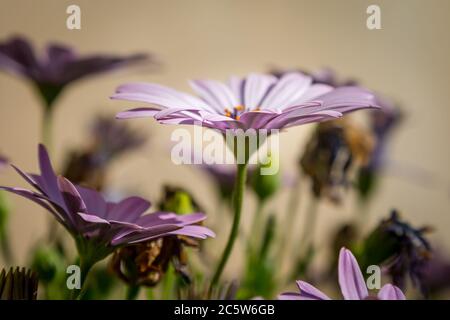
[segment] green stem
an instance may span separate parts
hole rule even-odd
[[[307,253],[306,251],[310,245],[313,240],[315,232],[316,225],[317,219],[318,199],[317,197],[313,197],[310,202],[307,212],[306,219],[304,225],[304,229],[303,236],[299,242],[301,249],[300,254]]]
[[[42,133],[42,137],[41,135],[42,142],[51,153],[52,145],[52,133],[53,115],[52,108],[46,107],[48,108],[44,108],[44,113],[42,119],[42,129],[41,127]]]
[[[126,300],[136,300],[137,296],[138,297],[140,290],[140,286],[136,285],[131,285],[131,284],[127,287],[126,294]]]
[[[286,243],[291,236],[292,238],[293,233],[292,231],[294,226],[298,211],[298,207],[300,202],[299,200],[300,188],[300,178],[298,177],[295,184],[291,190],[289,201],[288,203],[284,226],[286,227],[285,231],[281,232],[281,236],[279,248],[280,248],[279,253],[278,260],[281,265],[284,258],[284,254],[287,253],[287,250],[284,250]]]
[[[86,292],[88,287],[87,284],[87,279],[90,271],[95,263],[87,259],[83,259],[83,257],[80,257],[80,263],[81,279],[80,290],[73,290],[72,294],[73,292],[72,298],[77,300],[81,300]]]
[[[235,188],[233,196],[234,217],[232,226],[228,240],[220,261],[215,272],[211,282],[210,291],[218,284],[219,280],[231,253],[234,243],[239,232],[239,226],[242,208],[243,198],[245,188],[245,184],[247,172],[247,162],[243,164],[237,164],[237,175],[235,183]]]
[[[258,199],[256,209],[253,216],[251,225],[250,232],[247,238],[247,248],[250,253],[253,248],[254,250],[257,243],[258,243],[260,234],[258,229],[259,223],[261,220],[261,214],[263,210],[265,201]]]

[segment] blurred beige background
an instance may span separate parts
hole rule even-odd
[[[385,178],[376,200],[370,208],[369,228],[393,207],[399,208],[405,217],[416,225],[429,224],[437,228],[432,238],[439,239],[450,249],[450,165],[449,140],[450,62],[449,20],[450,0],[425,1],[421,0],[372,1],[360,0],[277,0],[157,0],[153,1],[85,0],[70,1],[54,0],[2,0],[0,4],[0,40],[15,34],[22,34],[30,38],[41,48],[47,41],[58,41],[75,46],[81,53],[104,52],[118,53],[153,52],[166,64],[161,72],[127,71],[86,79],[67,89],[59,101],[54,121],[54,163],[60,166],[64,152],[74,145],[81,144],[86,137],[85,129],[92,116],[102,111],[113,113],[134,105],[107,99],[118,84],[130,81],[145,81],[156,82],[182,89],[188,89],[186,79],[200,77],[225,79],[231,74],[244,74],[254,71],[265,72],[270,66],[297,67],[312,70],[325,66],[332,66],[342,75],[359,79],[367,86],[399,100],[408,116],[390,144],[391,158],[398,165]],[[213,222],[216,204],[211,182],[195,169],[171,164],[168,148],[172,127],[159,125],[150,119],[130,121],[132,126],[146,130],[151,137],[150,143],[143,150],[116,162],[109,178],[111,185],[139,193],[154,201],[158,200],[162,184],[168,182],[188,187],[212,216]],[[37,170],[37,145],[40,136],[41,112],[39,101],[29,86],[21,79],[0,73],[0,150],[19,166],[30,171]],[[27,249],[44,233],[46,213],[30,202],[11,195],[13,209],[10,227],[17,263],[25,263]],[[295,172],[295,162],[312,126],[293,128],[281,135],[282,165],[285,173]],[[317,236],[323,243],[339,221],[349,219],[353,213],[351,196],[342,207],[322,205]],[[66,6],[77,3],[82,9],[82,31],[70,31],[65,28]],[[371,4],[380,4],[382,12],[382,30],[369,31],[366,27],[366,7]],[[1,185],[25,186],[22,180],[11,170],[1,173]],[[269,207],[279,207],[284,215],[287,193],[285,189]],[[251,196],[245,203],[245,224],[253,212],[254,200]],[[219,243],[224,240],[228,230],[217,230]],[[424,172],[432,177],[420,183],[418,177]]]

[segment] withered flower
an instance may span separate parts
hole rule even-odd
[[[424,281],[426,270],[429,262],[432,256],[432,250],[430,245],[424,234],[430,231],[429,227],[416,228],[401,219],[399,213],[394,209],[389,218],[382,221],[374,231],[373,230],[364,242],[363,249],[363,259],[365,267],[372,264],[383,264],[387,272],[391,277],[394,284],[401,288],[405,287],[407,275],[411,280],[412,284],[420,290],[425,297],[428,293]]]
[[[129,284],[135,286],[145,286],[152,287],[157,285],[167,271],[171,263],[176,272],[184,279],[186,283],[190,283],[191,279],[188,268],[188,261],[185,247],[189,247],[198,248],[200,243],[191,237],[174,235],[149,241],[134,245],[124,247],[116,251],[113,257],[110,265],[112,270],[124,281]],[[159,204],[159,209],[170,212],[174,212],[180,215],[188,214],[200,210],[199,206],[188,192],[181,188],[169,186],[165,186],[163,197]]]
[[[8,272],[3,268],[0,273],[0,300],[36,300],[37,296],[38,286],[38,278],[36,274],[30,270],[23,268],[16,267],[16,268],[11,267]]]
[[[171,236],[150,241],[143,243],[122,248],[115,252],[111,262],[111,269],[124,281],[135,286],[145,286],[152,287],[159,283],[165,273],[168,269],[170,263],[172,263],[176,272],[180,274],[188,283],[191,280],[187,269],[187,256],[183,246],[198,247],[198,242],[192,238],[181,236]]]
[[[374,144],[372,136],[363,129],[352,124],[347,119],[343,119],[320,123],[317,127],[311,138],[307,144],[306,149],[300,160],[300,165],[304,172],[312,181],[312,189],[315,197],[325,197],[336,203],[340,203],[342,190],[346,188],[350,183],[351,168],[366,164],[370,157]]]

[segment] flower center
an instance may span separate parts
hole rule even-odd
[[[246,109],[241,105],[239,105],[235,107],[230,111],[230,109],[226,108],[225,107],[224,112],[225,116],[230,117],[234,119],[239,120],[240,118],[240,114]]]

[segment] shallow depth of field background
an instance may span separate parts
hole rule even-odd
[[[370,228],[393,207],[398,208],[406,219],[419,226],[425,224],[435,226],[434,237],[450,248],[450,155],[449,151],[450,77],[449,1],[398,0],[394,1],[338,0],[303,1],[299,0],[265,1],[257,0],[135,0],[131,1],[107,0],[40,0],[1,0],[0,5],[0,40],[15,34],[25,35],[41,46],[48,41],[59,41],[74,46],[82,53],[105,52],[125,54],[137,52],[155,53],[165,65],[158,73],[136,69],[86,79],[68,88],[57,103],[54,124],[52,157],[55,165],[61,167],[64,153],[71,147],[82,144],[87,137],[86,127],[94,115],[107,112],[111,114],[137,104],[108,100],[118,84],[131,81],[149,81],[189,90],[186,79],[200,77],[224,80],[231,74],[243,75],[254,71],[263,72],[274,66],[288,68],[299,67],[311,71],[324,66],[334,67],[341,76],[359,79],[368,87],[384,93],[400,102],[406,114],[406,119],[395,135],[390,147],[391,167],[383,180],[377,197],[371,206],[366,228]],[[129,121],[131,126],[145,130],[151,137],[146,147],[114,163],[108,182],[113,187],[141,195],[155,202],[159,199],[162,184],[169,183],[189,188],[211,217],[209,225],[215,228],[219,238],[207,241],[221,252],[231,221],[220,230],[214,224],[216,204],[213,183],[199,171],[188,166],[175,166],[170,161],[170,134],[175,127],[159,125],[149,118]],[[37,145],[40,137],[41,107],[29,85],[17,78],[0,73],[0,152],[8,156],[18,166],[29,171],[37,171]],[[29,201],[8,194],[14,210],[10,222],[11,240],[18,263],[26,263],[26,251],[45,232],[47,213]],[[297,158],[313,125],[290,129],[281,135],[281,163],[285,175],[295,174]],[[321,205],[317,238],[323,246],[338,222],[351,218],[354,212],[351,194],[342,207],[336,207],[325,203]],[[82,31],[70,31],[65,28],[66,9],[69,4],[79,4],[82,12]],[[382,30],[370,31],[366,28],[366,7],[371,4],[380,4],[382,12]],[[0,174],[1,185],[26,186],[16,173],[9,169]],[[285,188],[269,206],[285,215],[287,193]],[[244,222],[249,222],[254,206],[254,198],[248,196],[245,201]],[[241,251],[237,245],[233,259],[238,262]],[[239,263],[229,263],[227,272],[239,267]],[[304,206],[307,200],[305,185],[302,196]]]

